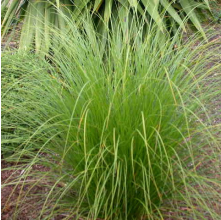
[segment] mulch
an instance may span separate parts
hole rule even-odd
[[[10,169],[10,167],[15,167],[19,164],[10,163],[3,160],[1,162],[2,169],[1,176],[1,183],[6,185],[1,189],[1,198],[2,220],[14,219],[19,220],[30,220],[37,219],[40,213],[43,204],[39,195],[40,194],[45,195],[50,189],[49,187],[45,187],[40,184],[35,184],[33,187],[34,177],[28,177],[31,184],[16,184],[16,182],[21,176],[24,171],[21,169]],[[50,169],[43,166],[35,165],[32,167],[33,171],[47,172]],[[25,198],[26,193],[32,197]]]

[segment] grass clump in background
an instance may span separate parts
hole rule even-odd
[[[1,90],[2,94],[2,113],[1,117],[3,126],[2,129],[2,156],[6,157],[14,153],[19,145],[25,140],[24,135],[27,137],[22,131],[22,127],[30,128],[30,123],[26,124],[21,122],[17,125],[17,119],[10,113],[16,111],[16,107],[25,103],[26,101],[26,97],[18,94],[23,94],[25,90],[24,85],[27,85],[29,79],[26,80],[27,76],[33,73],[33,72],[42,71],[49,66],[45,63],[40,61],[35,54],[27,53],[23,53],[18,55],[15,51],[13,55],[11,52],[4,52],[1,59],[2,65],[2,73],[1,77],[2,81],[2,86]],[[11,141],[13,138],[13,144]],[[25,129],[25,134],[27,131]],[[28,112],[25,113],[29,114]]]
[[[213,169],[220,173],[220,168],[217,164],[220,151],[220,141],[216,136],[219,126],[212,126],[212,117],[208,115],[208,106],[210,100],[220,94],[219,81],[213,81],[212,86],[208,86],[211,74],[218,66],[209,70],[205,67],[211,56],[201,52],[209,46],[201,44],[190,50],[192,42],[182,46],[178,35],[164,44],[158,44],[162,33],[157,29],[146,30],[147,34],[143,36],[142,26],[137,26],[137,36],[131,36],[129,31],[126,38],[120,27],[109,36],[104,51],[97,37],[89,27],[85,26],[85,32],[78,30],[73,22],[69,22],[69,33],[50,30],[53,34],[53,55],[48,63],[40,58],[24,59],[22,63],[15,57],[13,64],[19,68],[21,76],[14,81],[3,94],[3,118],[6,114],[2,126],[8,133],[2,138],[5,144],[3,150],[12,144],[15,152],[8,160],[15,161],[24,161],[29,164],[22,176],[24,185],[29,175],[29,167],[34,164],[43,164],[50,167],[48,174],[54,178],[56,183],[42,202],[41,216],[45,215],[48,219],[58,214],[63,214],[68,219],[74,218],[97,219],[164,219],[172,213],[177,219],[184,215],[193,219],[218,219],[219,215],[213,207],[211,201],[219,200],[220,180],[207,173],[207,164],[213,160]],[[11,71],[11,66],[6,67],[8,57],[3,64],[3,74]],[[19,141],[7,131],[8,127],[19,134]],[[64,183],[60,191],[54,191],[58,182]]]

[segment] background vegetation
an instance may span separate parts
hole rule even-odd
[[[20,39],[20,46],[23,48],[29,48],[34,42],[34,46],[37,51],[41,48],[49,51],[50,45],[50,34],[48,28],[49,24],[53,24],[55,28],[66,29],[65,19],[62,14],[63,13],[81,25],[85,18],[90,14],[92,15],[92,24],[97,32],[98,32],[106,38],[106,31],[117,23],[118,23],[124,27],[125,19],[130,19],[134,16],[145,22],[148,27],[151,23],[155,22],[164,35],[167,30],[175,33],[178,27],[185,29],[184,20],[189,20],[190,24],[203,34],[204,38],[205,36],[200,21],[210,14],[210,6],[208,0],[184,0],[180,1],[164,0],[110,0],[56,0],[45,0],[41,1],[25,0],[3,0],[1,9],[4,14],[2,21],[3,30],[2,34],[5,35],[12,23],[24,18],[24,24],[22,28],[22,33]],[[60,9],[62,13],[58,13]]]

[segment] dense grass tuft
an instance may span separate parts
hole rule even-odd
[[[160,31],[150,30],[144,40],[142,28],[138,29],[136,36],[131,37],[129,32],[125,38],[120,29],[107,39],[108,44],[103,49],[95,34],[87,27],[85,33],[79,32],[72,23],[68,33],[54,32],[53,37],[53,57],[50,57],[50,63],[36,58],[17,63],[21,76],[16,79],[3,94],[3,116],[7,116],[3,122],[3,129],[14,128],[3,137],[6,146],[17,143],[13,159],[29,155],[31,164],[44,160],[52,167],[50,171],[58,181],[65,183],[63,189],[56,194],[52,188],[44,203],[41,214],[48,213],[48,219],[56,213],[69,213],[67,219],[83,217],[87,219],[163,219],[172,214],[178,218],[183,215],[182,208],[188,209],[187,216],[193,219],[206,219],[206,215],[218,220],[218,213],[211,206],[211,197],[218,198],[217,188],[220,188],[220,181],[208,176],[201,165],[213,160],[215,165],[220,151],[219,141],[216,137],[217,125],[213,126],[207,111],[209,100],[220,94],[218,77],[211,87],[207,85],[212,71],[216,71],[217,65],[208,71],[206,65],[210,58],[203,53],[208,46],[201,44],[191,50],[193,42],[182,45],[178,36],[159,45]],[[48,211],[47,203],[56,197],[56,204]],[[19,140],[15,137],[10,132],[19,133]],[[3,65],[3,70],[10,71],[10,67]],[[216,183],[216,191],[211,185]],[[213,166],[218,172],[221,168]],[[9,54],[8,59],[13,59]],[[206,193],[209,188],[210,194]]]

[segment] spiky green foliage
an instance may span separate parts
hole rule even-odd
[[[28,48],[34,41],[34,45],[37,51],[41,48],[49,50],[49,42],[50,42],[48,25],[52,24],[56,27],[65,30],[67,26],[64,19],[57,10],[63,11],[66,15],[70,16],[74,20],[79,22],[90,12],[93,16],[93,22],[97,31],[102,34],[104,34],[106,27],[110,25],[110,17],[120,18],[116,22],[124,23],[126,17],[135,15],[143,19],[149,24],[153,21],[157,24],[159,29],[163,32],[167,30],[176,31],[177,27],[180,26],[185,29],[183,21],[187,15],[189,20],[197,30],[198,29],[205,36],[200,24],[201,18],[208,14],[204,12],[209,10],[209,0],[199,0],[201,1],[189,0],[176,1],[168,0],[150,0],[146,1],[128,0],[124,1],[120,0],[111,0],[105,1],[101,0],[91,1],[87,0],[83,1],[79,0],[75,1],[71,0],[45,0],[41,1],[29,0],[2,0],[2,11],[7,10],[2,22],[3,32],[3,36],[7,31],[15,16],[15,15],[19,18],[23,18],[25,14],[24,24],[22,29],[21,40],[20,44],[22,48]]]
[[[190,50],[191,44],[181,45],[177,36],[171,41],[167,40],[163,46],[159,45],[160,32],[158,28],[147,31],[144,38],[142,27],[138,26],[136,35],[129,33],[125,36],[121,27],[108,38],[104,51],[94,32],[87,25],[84,32],[80,32],[74,24],[69,22],[69,33],[54,31],[53,36],[53,55],[50,59],[50,64],[43,60],[31,59],[31,68],[26,59],[22,63],[18,62],[17,66],[22,73],[16,83],[17,92],[14,92],[15,85],[10,86],[3,101],[3,115],[8,114],[2,125],[3,129],[13,127],[22,139],[15,150],[19,158],[29,155],[30,161],[21,177],[23,185],[33,163],[50,163],[51,173],[57,182],[46,196],[40,216],[50,219],[58,213],[63,214],[68,219],[129,219],[165,219],[171,214],[179,219],[185,216],[191,219],[219,219],[219,214],[211,203],[219,200],[220,179],[205,171],[211,163],[216,173],[220,172],[219,160],[220,142],[215,133],[220,125],[213,126],[211,117],[208,113],[209,101],[220,95],[219,85],[220,74],[209,87],[211,73],[219,66],[209,70],[205,67],[211,57],[201,52],[208,47],[201,44]],[[63,182],[63,188],[56,192],[55,188],[59,182]],[[5,143],[10,144],[16,139],[9,135]],[[9,56],[8,63],[14,58]],[[50,204],[54,199],[56,204]],[[4,69],[11,70],[4,65]]]

